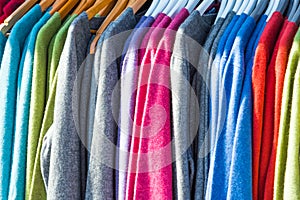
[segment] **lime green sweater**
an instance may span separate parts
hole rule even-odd
[[[276,160],[275,172],[274,187],[274,200],[282,200],[285,186],[286,182],[285,181],[286,164],[287,158],[287,147],[290,146],[288,142],[289,142],[289,136],[291,132],[296,130],[290,130],[291,110],[291,106],[296,94],[293,93],[294,81],[296,70],[299,65],[300,47],[300,30],[298,30],[292,47],[289,59],[288,65],[285,76],[283,93],[281,113],[280,126],[277,151]]]
[[[40,200],[45,199],[45,190],[42,184],[38,190],[32,190],[32,185],[34,169],[35,162],[37,155],[37,150],[44,113],[46,100],[47,82],[47,62],[48,48],[52,37],[54,36],[61,25],[61,21],[59,13],[55,13],[49,20],[42,28],[38,34],[36,42],[33,71],[32,87],[30,107],[29,125],[27,155],[26,183],[26,199],[32,199],[32,195],[36,199]]]
[[[68,31],[70,25],[76,17],[78,15],[74,15],[69,17],[52,40],[50,46],[49,50],[52,50],[52,52],[49,52],[48,57],[49,63],[48,61],[47,78],[47,91],[49,92],[47,98],[47,102],[44,114],[41,130],[39,136],[39,141],[34,165],[34,169],[31,188],[31,192],[29,198],[30,200],[41,199],[46,199],[46,195],[45,190],[44,183],[41,171],[40,160],[41,152],[45,134],[47,133],[53,122],[54,108],[56,91],[57,79],[57,69],[64,46]]]
[[[290,124],[290,129],[288,141],[287,152],[287,157],[285,174],[284,187],[284,199],[300,199],[300,165],[299,161],[300,141],[300,62],[298,61],[296,73],[294,81],[293,93]],[[298,44],[297,47],[298,54],[300,51],[300,46]],[[300,33],[300,28],[299,31]]]

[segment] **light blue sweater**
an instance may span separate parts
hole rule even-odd
[[[1,109],[0,116],[0,199],[8,199],[8,193],[9,183],[11,168],[11,163],[12,147],[14,136],[14,124],[16,104],[17,88],[17,81],[20,61],[23,48],[25,40],[28,35],[37,21],[41,18],[42,14],[41,7],[38,5],[36,5],[17,22],[13,28],[10,36],[6,44],[0,71],[0,105]]]
[[[15,135],[13,147],[13,151],[11,172],[9,194],[9,199],[24,199],[25,193],[25,187],[26,164],[28,128],[29,118],[30,100],[33,66],[34,56],[34,52],[36,40],[37,35],[40,29],[48,20],[52,16],[48,13],[45,13],[43,16],[33,28],[26,40],[26,45],[23,50],[22,59],[20,63],[18,78],[18,86],[16,112],[15,125]]]

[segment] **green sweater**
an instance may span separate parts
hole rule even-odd
[[[42,28],[38,34],[36,42],[33,71],[32,87],[30,107],[29,126],[27,154],[26,184],[26,199],[32,199],[32,198],[41,200],[46,199],[45,194],[45,190],[42,184],[38,190],[32,190],[32,184],[34,169],[35,162],[37,155],[37,150],[44,113],[46,100],[47,82],[47,62],[48,48],[52,37],[54,36],[61,25],[61,21],[59,13],[55,13],[49,20]]]
[[[300,139],[300,64],[298,60],[298,63],[294,82],[293,93],[290,126],[290,131],[288,140],[287,153],[287,158],[285,174],[284,187],[284,199],[300,199],[300,170],[299,161]],[[299,44],[297,50],[299,54],[300,48]],[[299,31],[300,33],[300,28]]]
[[[69,17],[52,40],[53,47],[50,43],[50,49],[53,51],[47,55],[49,60],[48,64],[47,77],[48,84],[47,85],[47,91],[49,91],[49,95],[48,97],[43,119],[42,126],[39,136],[39,140],[34,167],[33,179],[32,180],[30,199],[33,200],[38,199],[38,197],[42,197],[42,199],[46,199],[46,195],[45,190],[44,183],[41,170],[41,162],[40,164],[41,156],[41,152],[44,140],[44,137],[51,126],[53,122],[54,108],[56,91],[57,81],[57,69],[64,46],[68,31],[70,25],[76,17],[78,15],[74,15]]]
[[[276,160],[275,172],[274,187],[274,200],[282,200],[285,186],[286,182],[285,181],[286,164],[287,158],[287,149],[289,140],[289,136],[291,132],[296,131],[290,129],[291,112],[291,105],[294,100],[296,93],[293,93],[294,81],[296,70],[299,64],[300,48],[300,30],[298,30],[292,47],[289,59],[288,65],[285,76],[283,93],[281,113],[280,126],[277,151]],[[299,121],[296,122],[299,123]]]

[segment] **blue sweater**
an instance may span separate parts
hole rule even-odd
[[[229,179],[228,184],[227,199],[252,199],[252,156],[251,152],[252,146],[252,123],[251,117],[252,109],[251,100],[252,78],[251,74],[252,68],[250,67],[246,68],[245,55],[246,46],[254,30],[256,25],[255,21],[252,17],[248,17],[239,32],[233,46],[231,54],[223,75],[226,94],[231,94],[228,96],[229,106],[227,116],[225,136],[224,144],[226,155],[229,159],[229,166],[226,166],[226,174]]]
[[[0,71],[0,105],[1,109],[0,116],[0,199],[8,199],[8,191],[11,168],[11,163],[12,147],[14,136],[14,124],[16,104],[17,88],[17,81],[20,61],[23,48],[26,38],[30,32],[37,21],[41,18],[42,14],[41,7],[38,5],[36,5],[17,22],[13,28],[10,36],[6,44]]]
[[[218,108],[219,102],[219,81],[220,81],[219,77],[220,63],[225,46],[228,37],[239,17],[239,16],[235,15],[230,23],[226,29],[219,42],[219,43],[215,59],[212,66],[211,73],[211,79],[210,88],[211,92],[210,93],[211,99],[210,120],[211,126],[210,130],[211,134],[211,138],[210,141],[212,146],[211,149],[213,152],[214,148],[215,138],[217,134],[218,117],[218,113],[219,107]],[[211,152],[211,158],[213,154]]]
[[[217,82],[217,86],[216,90],[218,95],[215,102],[212,102],[212,106],[219,107],[216,115],[217,119],[217,126],[215,130],[215,143],[211,145],[215,145],[212,153],[210,170],[206,195],[206,199],[226,199],[229,181],[229,174],[231,158],[231,153],[230,148],[232,144],[227,144],[226,129],[227,120],[226,116],[228,115],[227,109],[230,105],[228,99],[230,97],[231,85],[232,81],[224,81],[225,76],[224,76],[229,69],[230,64],[235,56],[228,56],[235,53],[235,49],[237,45],[233,46],[237,35],[247,17],[247,14],[242,14],[236,21],[232,27],[230,24],[224,34],[228,32],[228,37],[226,38],[222,36],[218,49],[222,49],[221,44],[224,49],[221,57],[217,65],[213,66],[219,70],[212,74],[216,74],[217,78],[211,78],[211,80]],[[211,95],[215,95],[213,90]]]
[[[18,80],[17,107],[16,105],[15,132],[13,147],[13,151],[11,171],[10,184],[9,195],[9,199],[23,199],[25,195],[25,189],[24,185],[26,172],[27,144],[28,130],[31,88],[34,56],[34,52],[36,40],[37,35],[41,27],[47,22],[51,16],[47,11],[43,16],[33,28],[26,40],[26,44],[23,51],[19,69]]]
[[[0,36],[0,64],[2,62],[3,54],[4,54],[4,50],[7,40],[7,38],[3,34],[1,31]],[[1,70],[1,65],[0,68]]]

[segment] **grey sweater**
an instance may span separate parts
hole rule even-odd
[[[172,150],[175,157],[176,161],[173,165],[173,183],[175,199],[194,199],[194,194],[196,191],[196,199],[201,199],[203,196],[203,177],[199,175],[200,176],[195,177],[196,171],[203,171],[203,167],[196,169],[197,160],[194,160],[195,154],[193,149],[191,146],[194,140],[198,140],[197,135],[197,131],[199,123],[199,110],[198,99],[191,85],[191,83],[193,76],[196,72],[200,52],[210,30],[216,16],[216,15],[201,16],[198,11],[194,11],[180,27],[176,36],[173,54],[171,60],[171,77],[172,99],[173,134],[175,144]],[[196,109],[196,113],[192,111]]]
[[[138,21],[131,8],[127,8],[116,21],[112,22],[106,30],[103,36],[104,40],[99,40],[103,44],[98,44],[95,56],[95,62],[94,69],[99,73],[98,81],[98,85],[96,101],[96,109],[95,113],[89,165],[87,184],[86,199],[91,199],[104,200],[115,199],[116,182],[114,182],[115,178],[115,164],[117,137],[118,130],[117,127],[119,104],[119,89],[117,84],[120,76],[120,59],[126,39],[129,35],[131,30],[134,28]],[[120,33],[123,36],[116,35]]]
[[[84,199],[85,194],[86,176],[87,166],[86,159],[86,149],[79,136],[83,135],[79,131],[78,123],[80,116],[80,95],[82,95],[78,90],[78,80],[76,79],[78,71],[86,56],[87,47],[91,37],[90,29],[98,29],[104,18],[95,18],[89,22],[86,13],[83,13],[74,20],[69,29],[67,38],[58,68],[58,81],[54,115],[54,122],[51,128],[47,134],[47,142],[44,146],[42,156],[51,160],[51,162],[43,162],[46,163],[50,163],[48,184],[47,199],[62,199],[67,200],[80,199]],[[49,157],[46,152],[51,152]],[[48,147],[52,149],[47,149]]]

